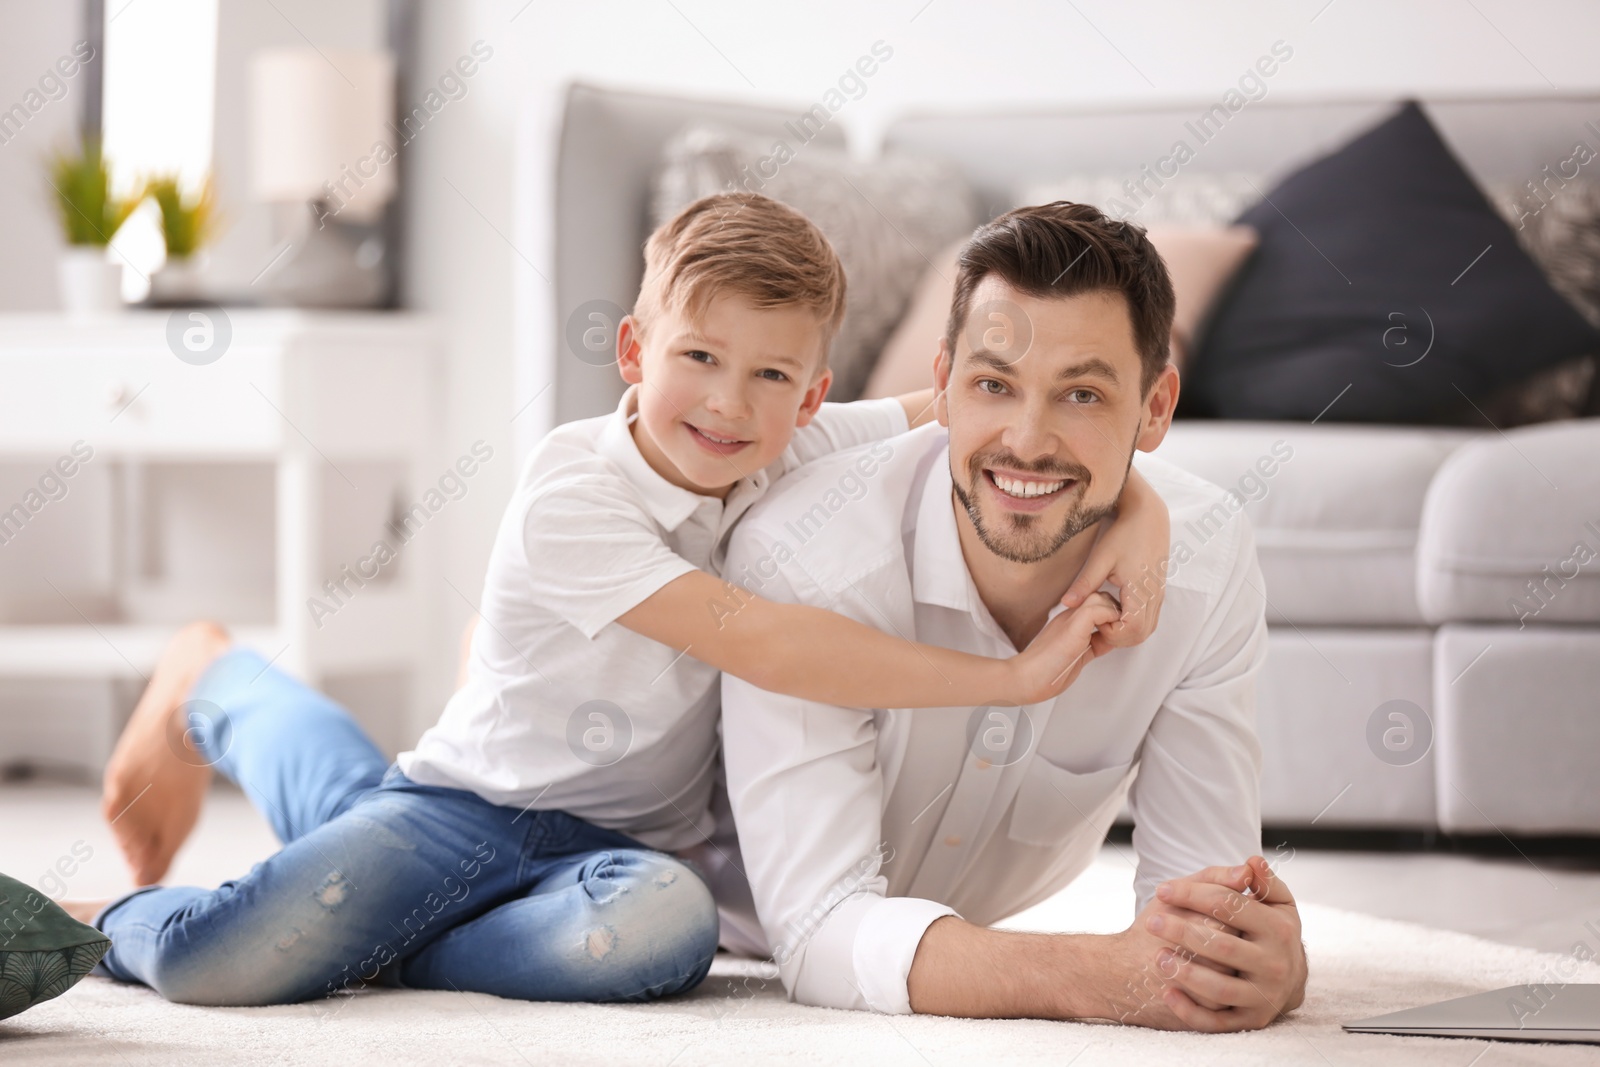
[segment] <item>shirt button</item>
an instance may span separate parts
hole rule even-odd
[[[953,835],[945,837],[944,842],[947,846],[954,847],[958,847],[961,843],[962,839],[958,836]]]

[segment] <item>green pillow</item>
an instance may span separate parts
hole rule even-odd
[[[73,986],[98,963],[112,943],[101,931],[75,920],[51,900],[25,884],[0,874],[0,1019],[9,1018],[38,1003],[54,998]]]

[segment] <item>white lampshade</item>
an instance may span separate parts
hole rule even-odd
[[[300,204],[317,198],[331,201],[344,214],[371,219],[392,196],[396,187],[395,138],[389,127],[393,115],[395,58],[387,52],[303,48],[263,49],[252,61],[252,192],[259,201]]]

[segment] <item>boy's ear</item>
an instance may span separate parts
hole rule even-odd
[[[795,424],[797,428],[806,426],[816,414],[824,400],[833,379],[832,368],[825,368],[805,391]]]
[[[624,381],[630,384],[638,384],[643,381],[642,364],[642,349],[639,324],[633,315],[627,315],[620,320],[617,330],[616,345],[618,370]]]
[[[934,406],[934,417],[940,425],[949,428],[948,393],[949,382],[953,361],[945,339],[941,337],[933,362],[933,387],[935,391]]]
[[[1179,394],[1180,385],[1179,372],[1169,363],[1162,371],[1145,399],[1141,413],[1142,426],[1136,441],[1136,448],[1151,453],[1160,445],[1170,427]]]

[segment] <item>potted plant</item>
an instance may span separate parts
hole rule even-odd
[[[112,193],[109,170],[97,139],[85,137],[76,152],[60,152],[49,161],[47,179],[55,192],[57,208],[68,244],[60,262],[60,279],[64,305],[71,314],[90,314],[113,311],[121,307],[121,265],[108,259],[107,250],[113,236],[137,205],[141,197],[117,197]]]
[[[176,175],[155,177],[146,183],[145,195],[154,200],[159,210],[167,258],[165,264],[152,276],[151,301],[156,304],[177,303],[199,299],[203,294],[201,273],[205,264],[199,250],[215,233],[218,218],[213,184],[208,176],[195,191],[185,193]]]

